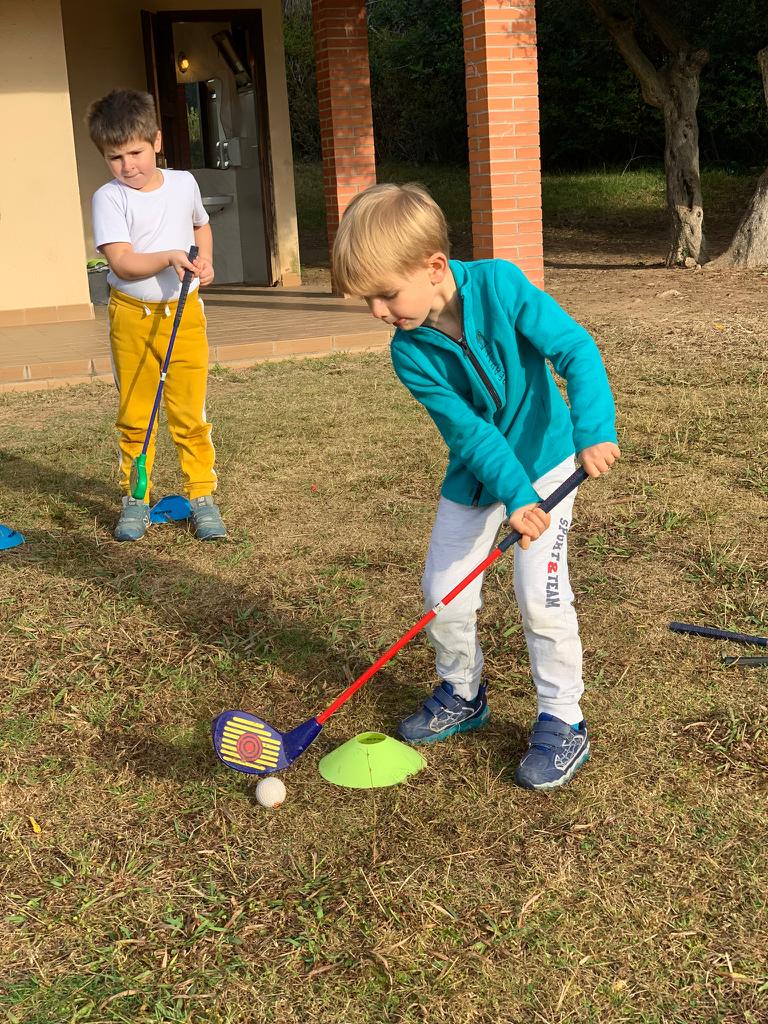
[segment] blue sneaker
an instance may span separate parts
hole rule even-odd
[[[474,701],[467,701],[454,693],[452,683],[442,681],[434,690],[432,696],[427,699],[421,709],[401,722],[397,730],[397,735],[406,742],[413,745],[434,742],[445,739],[455,734],[479,728],[488,721],[490,714],[485,693],[486,687],[482,684]]]
[[[148,504],[131,496],[127,495],[122,498],[123,507],[114,532],[115,539],[119,541],[137,541],[143,537],[150,522]]]
[[[582,721],[578,726],[572,726],[547,713],[541,713],[534,725],[530,735],[528,749],[517,768],[515,778],[517,784],[527,789],[548,790],[564,785],[589,758],[590,746],[586,722]]]
[[[206,541],[227,538],[227,531],[219,510],[211,495],[206,495],[191,500],[191,513],[196,535],[199,540]]]

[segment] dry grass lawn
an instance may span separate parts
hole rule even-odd
[[[704,319],[589,316],[586,298],[581,312],[599,339],[617,395],[623,460],[614,473],[581,489],[570,559],[585,644],[593,759],[571,786],[550,796],[519,791],[509,781],[535,708],[507,561],[490,574],[482,623],[493,717],[488,729],[426,751],[427,770],[390,791],[345,791],[322,782],[316,767],[321,754],[365,729],[390,732],[432,684],[429,646],[416,640],[330,722],[318,740],[285,776],[289,800],[278,813],[258,808],[251,783],[215,764],[208,737],[210,718],[225,707],[245,706],[286,730],[316,713],[418,616],[420,571],[445,456],[432,424],[394,378],[386,354],[278,364],[213,375],[210,401],[230,543],[203,547],[181,527],[154,528],[142,544],[119,546],[110,539],[116,509],[111,390],[103,386],[2,397],[1,518],[27,534],[26,546],[0,555],[2,800],[0,1006],[8,1022],[244,1024],[417,1024],[566,1024],[761,1024],[768,1019],[768,671],[723,668],[724,644],[672,635],[666,624],[676,618],[766,634],[768,467],[764,316],[759,306],[714,325]],[[166,442],[161,453],[163,491],[179,489],[174,454]]]

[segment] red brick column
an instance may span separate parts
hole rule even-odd
[[[332,247],[341,214],[354,196],[376,181],[366,12],[364,0],[313,0],[313,25],[321,135],[328,242]]]
[[[543,285],[543,254],[537,57],[536,46],[535,0],[462,0],[466,79],[470,183],[474,258],[504,257],[516,263],[536,285]]]

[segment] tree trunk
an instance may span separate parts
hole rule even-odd
[[[755,191],[745,212],[728,249],[712,264],[719,267],[761,268],[768,266],[768,169],[760,177]],[[757,58],[763,80],[764,92],[768,103],[768,47],[758,53]]]
[[[754,194],[732,240],[728,250],[713,262],[714,266],[727,267],[762,268],[768,266],[768,169],[759,180]]]
[[[708,259],[703,229],[703,206],[700,177],[698,131],[696,112],[699,95],[699,69],[692,70],[682,54],[675,62],[661,73],[666,85],[662,107],[665,125],[665,163],[667,202],[671,220],[670,246],[666,259],[666,267],[682,265],[689,256],[701,264]]]
[[[639,0],[640,7],[654,32],[667,51],[667,60],[662,68],[657,69],[639,45],[633,20],[629,17],[611,13],[604,0],[586,0],[607,29],[628,66],[640,82],[643,97],[647,103],[662,110],[665,124],[665,167],[668,205],[671,221],[671,239],[666,261],[666,266],[684,265],[686,258],[691,257],[698,263],[706,261],[707,256],[703,225],[703,211],[699,165],[697,109],[699,94],[699,74],[709,57],[706,50],[692,48],[671,23],[663,6],[655,0]]]

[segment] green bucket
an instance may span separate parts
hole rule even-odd
[[[396,785],[425,766],[425,761],[418,752],[393,738],[380,733],[368,732],[354,737],[320,760],[319,769],[321,776],[330,783],[347,788],[360,789],[381,788]]]

